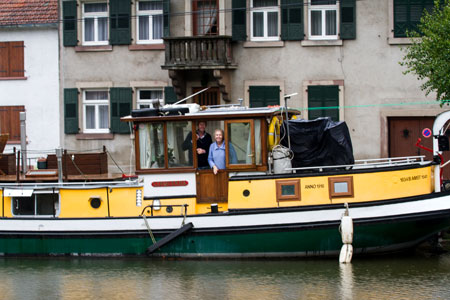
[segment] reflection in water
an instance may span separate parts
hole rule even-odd
[[[127,259],[73,258],[0,258],[0,299],[195,299],[338,299],[450,299],[450,254],[437,257],[428,257],[418,256],[365,259],[357,258],[350,264],[339,264],[337,260],[258,260],[254,261],[242,260],[154,260],[142,258]]]

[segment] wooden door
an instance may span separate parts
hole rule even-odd
[[[433,160],[433,154],[414,145],[416,145],[418,138],[421,138],[421,145],[431,149],[433,148],[433,137],[425,138],[422,134],[423,129],[428,128],[432,130],[435,117],[393,117],[388,119],[389,127],[389,157],[395,157],[425,155],[427,160]],[[450,164],[444,168],[443,178],[446,180],[450,179]],[[450,160],[450,154],[448,151],[444,153],[444,161]]]
[[[217,87],[210,87],[209,89],[199,94],[194,97],[193,102],[199,104],[200,106],[219,105],[220,103],[220,99],[219,88]],[[196,87],[198,88],[193,88],[193,93],[195,93],[205,88],[206,87]]]
[[[219,170],[218,174],[214,175],[213,170],[197,170],[197,176],[196,180],[197,184],[197,203],[220,203],[227,202],[228,198],[228,175],[227,171],[223,170]]]

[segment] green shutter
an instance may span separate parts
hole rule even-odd
[[[249,89],[250,103],[250,107],[266,107],[270,105],[280,105],[280,86],[250,86]]]
[[[431,12],[434,5],[434,0],[394,0],[394,37],[406,37],[406,31],[415,31],[419,32],[417,25],[420,23],[420,19],[425,9]]]
[[[132,107],[132,88],[110,88],[111,114],[111,133],[130,133],[129,122],[121,122],[119,118],[130,115]]]
[[[163,37],[170,37],[170,0],[163,0],[163,27],[164,25],[163,32]]]
[[[246,0],[232,0],[232,40],[235,41],[246,41],[247,37],[246,30]]]
[[[65,1],[62,3],[63,7],[63,46],[76,46],[78,41],[77,38],[77,6],[76,1]]]
[[[339,121],[339,86],[308,86],[308,106],[309,110],[308,112],[309,120],[315,119],[319,117],[330,117],[334,121]],[[336,107],[331,109],[325,109],[328,107]]]
[[[303,9],[303,1],[299,0],[281,0],[281,40],[304,40]]]
[[[129,45],[131,42],[131,1],[125,0],[110,0],[110,41],[111,45]]]
[[[67,134],[75,134],[79,132],[78,121],[78,90],[75,88],[71,88],[69,89],[64,89],[64,132]]]
[[[340,29],[340,38],[344,40],[345,39],[356,39],[356,0],[341,0],[340,11],[341,15],[340,22],[341,20]]]
[[[165,104],[172,104],[178,101],[177,96],[176,94],[173,86],[168,86],[164,88],[164,100]]]

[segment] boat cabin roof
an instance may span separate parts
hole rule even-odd
[[[210,119],[234,119],[257,118],[270,118],[277,115],[286,114],[286,108],[281,106],[249,108],[245,106],[233,105],[225,105],[223,106],[213,106],[199,107],[200,109],[196,111],[177,115],[164,115],[162,112],[155,116],[145,116],[133,117],[132,115],[123,117],[122,116],[121,121],[130,122],[143,122],[162,121],[185,120]],[[288,116],[298,115],[302,112],[298,109],[287,108]],[[185,108],[192,104],[186,105],[166,105],[162,108]]]

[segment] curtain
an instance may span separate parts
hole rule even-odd
[[[326,35],[336,35],[337,33],[337,27],[336,29],[337,24],[336,15],[336,11],[334,10],[327,10],[326,13]]]
[[[139,16],[139,40],[149,40],[149,16]]]
[[[321,25],[322,21],[322,16],[321,11],[311,11],[311,35],[322,35]]]
[[[269,12],[267,13],[268,25],[267,23],[268,29],[268,35],[269,37],[278,36],[278,12]]]
[[[153,33],[153,39],[162,39],[163,33],[163,15],[153,15],[152,20],[153,30],[152,35]]]
[[[94,19],[92,18],[86,18],[87,19],[84,19],[85,28],[84,26],[85,37],[85,41],[94,41],[94,31],[95,33],[94,26]]]
[[[262,12],[254,12],[253,15],[253,36],[256,37],[263,37],[264,35],[264,28],[263,30],[264,22],[264,13]]]
[[[217,24],[217,11],[215,3],[206,3],[198,2],[197,17],[197,31],[198,35],[202,35],[214,33],[213,31],[212,33],[212,27]]]
[[[99,18],[98,19],[98,41],[105,41],[108,39],[107,32],[108,34],[107,18],[103,17]]]

